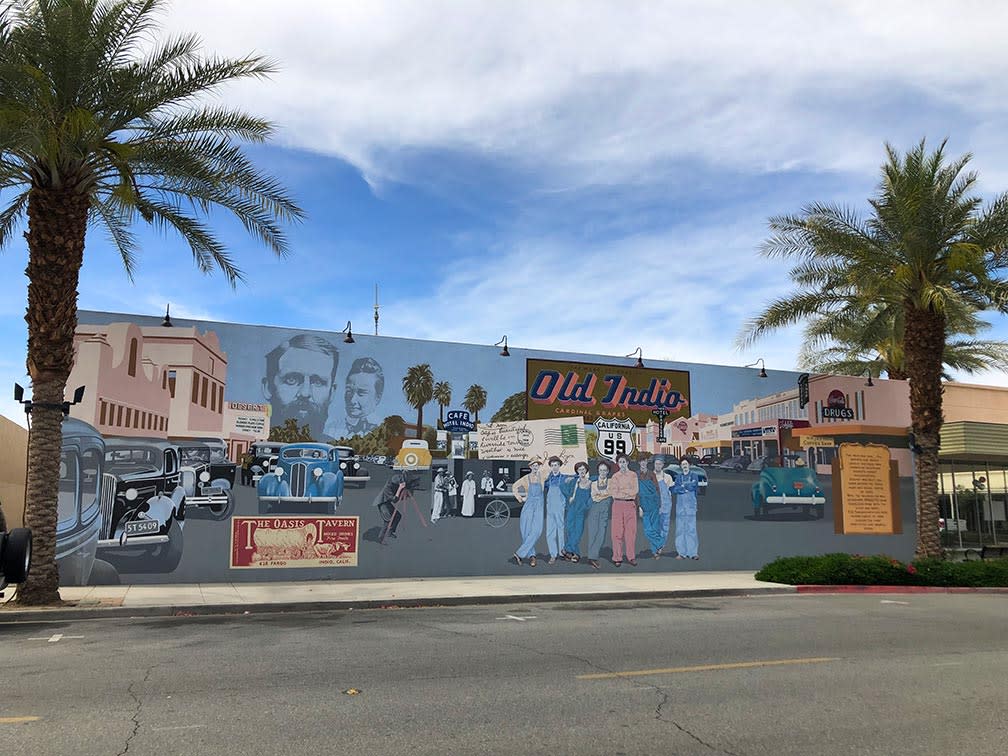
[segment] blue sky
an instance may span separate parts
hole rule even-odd
[[[357,332],[372,332],[374,284],[381,285],[381,334],[491,344],[507,333],[511,345],[623,356],[641,346],[645,357],[736,365],[763,357],[769,367],[793,369],[800,345],[796,332],[783,332],[740,354],[732,343],[743,321],[789,287],[786,273],[758,255],[768,217],[819,200],[863,208],[875,186],[886,140],[904,150],[924,136],[934,143],[948,136],[951,155],[972,151],[983,197],[1008,190],[1008,154],[1004,149],[1007,8],[987,3],[954,2],[552,2],[382,2],[174,0],[164,21],[169,32],[197,32],[207,49],[232,56],[256,51],[277,60],[282,68],[270,81],[238,84],[220,97],[277,123],[274,143],[249,150],[257,164],[282,180],[307,213],[307,222],[289,229],[292,255],[278,261],[223,215],[212,220],[249,279],[232,292],[221,277],[198,274],[183,242],[138,228],[144,253],[133,285],[98,228],[88,233],[79,307],[157,315],[169,301],[177,316],[339,330],[351,319]],[[24,381],[26,251],[19,238],[0,256],[0,386]],[[5,395],[0,413],[21,421],[18,408]],[[1003,374],[985,374],[970,381],[1008,385]],[[992,337],[1008,338],[1005,320],[995,315]]]

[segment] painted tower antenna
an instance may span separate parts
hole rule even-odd
[[[375,327],[375,335],[378,336],[379,310],[379,286],[376,282],[375,287],[374,319]]]

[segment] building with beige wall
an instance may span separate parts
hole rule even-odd
[[[28,440],[28,430],[0,414],[0,447],[5,451],[0,457],[0,501],[8,529],[22,526],[26,480],[26,460]]]

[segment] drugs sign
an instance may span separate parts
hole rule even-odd
[[[614,460],[621,455],[630,455],[634,449],[633,433],[635,429],[635,423],[629,419],[608,419],[599,417],[595,423],[598,434],[595,447],[601,456]]]

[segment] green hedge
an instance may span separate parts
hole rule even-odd
[[[758,580],[795,585],[892,585],[984,587],[1008,587],[1008,559],[981,561],[955,562],[930,559],[904,563],[886,556],[866,556],[834,553],[818,556],[799,556],[779,558],[763,567],[755,576]]]

